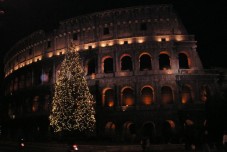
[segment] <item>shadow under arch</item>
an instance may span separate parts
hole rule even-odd
[[[171,143],[174,137],[175,128],[176,126],[175,127],[175,122],[172,120],[165,120],[164,122],[163,120],[162,127],[162,133],[161,131],[162,137],[162,142],[165,143]]]
[[[150,141],[150,143],[154,143],[155,141],[156,132],[155,123],[153,121],[149,121],[145,122],[142,126],[141,131],[141,137],[145,138],[144,137],[149,139]]]
[[[107,122],[105,126],[105,135],[106,137],[111,139],[115,138],[116,134],[116,125],[112,122]]]
[[[127,141],[131,141],[131,142],[135,141],[136,135],[136,127],[135,123],[131,122],[132,121],[128,121],[124,123],[123,126],[123,133],[122,131],[124,139]]]

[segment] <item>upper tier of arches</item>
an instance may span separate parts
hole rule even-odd
[[[60,55],[64,54],[68,47],[68,44],[72,41],[75,43],[77,51],[83,51],[87,50],[107,47],[111,48],[117,45],[129,45],[145,43],[159,42],[163,43],[173,41],[180,42],[189,41],[194,42],[194,36],[188,35],[184,27],[174,11],[171,5],[155,5],[153,6],[142,6],[118,9],[101,12],[80,16],[63,21],[56,30],[48,34],[41,30],[34,33],[16,43],[6,55],[4,59],[4,64],[5,76],[9,75],[15,71],[23,67],[44,59],[48,59]],[[164,47],[168,47],[168,44],[164,44]],[[195,44],[189,46],[195,48]]]

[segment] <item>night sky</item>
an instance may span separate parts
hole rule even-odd
[[[13,44],[35,31],[42,29],[47,32],[51,32],[58,27],[60,21],[80,15],[104,10],[125,7],[150,4],[148,5],[157,4],[173,4],[175,10],[178,14],[186,28],[189,34],[195,35],[195,39],[197,40],[197,50],[205,68],[219,67],[223,67],[227,68],[226,58],[227,56],[227,27],[225,22],[227,22],[227,5],[224,4],[224,0],[212,2],[202,1],[198,4],[198,0],[104,0],[89,0],[91,1],[83,0],[0,0],[0,9],[4,9],[5,14],[0,16],[0,51],[1,63],[3,57]],[[1,74],[3,70],[2,63],[1,64]]]

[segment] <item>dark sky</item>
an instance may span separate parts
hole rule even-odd
[[[91,1],[83,0],[4,0],[4,2],[0,3],[0,9],[4,9],[5,13],[4,15],[0,15],[0,51],[1,63],[5,52],[9,50],[9,48],[19,40],[35,31],[42,29],[45,31],[51,31],[58,26],[59,21],[79,15],[110,9],[130,6],[152,4],[172,4],[180,17],[188,32],[190,34],[194,35],[198,45],[197,50],[205,68],[216,67],[227,67],[225,60],[227,56],[227,27],[225,22],[227,22],[227,5],[224,4],[224,0],[220,1],[210,2],[202,1],[198,3],[199,0],[104,0],[89,0]]]

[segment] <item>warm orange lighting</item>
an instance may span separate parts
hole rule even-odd
[[[42,57],[40,56],[36,57],[35,56],[34,62],[36,62],[42,60]]]
[[[161,42],[161,38],[156,38],[156,41]]]
[[[101,47],[106,47],[106,43],[104,42],[102,42],[101,45]]]
[[[60,55],[65,54],[65,50],[63,49],[59,50],[57,50],[56,55]]]
[[[128,72],[130,71],[126,71],[124,72],[120,72],[118,73],[120,77],[121,76],[128,76]]]
[[[181,100],[182,104],[184,104],[188,103],[188,102],[191,98],[190,99],[190,94],[188,93],[182,93],[182,97]]]
[[[160,37],[159,35],[157,38],[156,36],[156,41],[160,42],[165,41],[169,41],[171,39],[167,36],[162,37],[164,36]]]
[[[24,63],[21,63],[20,66],[20,68],[24,67]]]
[[[186,99],[182,97],[181,101],[184,105],[185,103],[186,105],[187,101]]]
[[[96,77],[95,73],[92,73],[91,75],[91,79],[95,79]]]
[[[50,59],[53,55],[53,54],[52,52],[48,53],[47,57],[48,56]]]
[[[128,44],[132,44],[132,39],[128,39],[127,42]]]
[[[136,41],[139,43],[143,43],[145,41],[144,38],[140,38]]]
[[[126,106],[122,106],[122,111],[123,111],[127,110],[128,106],[127,104]]]
[[[110,122],[108,122],[105,127],[105,131],[107,135],[113,135],[115,131],[116,126],[115,125],[114,123]]]
[[[124,44],[124,40],[119,40],[119,44],[122,45]]]
[[[146,105],[150,105],[152,103],[152,99],[151,96],[144,96],[143,99],[143,103]]]
[[[176,41],[183,41],[183,39],[184,39],[182,35],[178,35],[175,37]]]
[[[18,69],[18,65],[14,67],[14,70],[17,70]]]
[[[113,41],[109,41],[108,44],[108,46],[113,46]]]
[[[109,107],[113,107],[114,105],[114,101],[109,101],[108,104]]]
[[[162,98],[161,96],[162,100],[162,101],[164,104],[168,104],[172,102],[172,95],[170,94],[162,94]]]
[[[26,67],[26,65],[29,65],[29,61],[27,60],[24,62]]]
[[[168,74],[172,74],[173,73],[171,69],[170,71],[168,68],[167,73]]]
[[[38,110],[38,102],[33,102],[32,111],[35,112]]]
[[[163,67],[163,70],[167,70],[167,68],[165,67]]]
[[[131,97],[127,97],[126,99],[125,97],[125,104],[126,106],[130,106],[134,104],[134,102],[132,98]]]
[[[92,44],[91,46],[93,49],[96,48],[96,44]]]
[[[85,45],[84,48],[86,50],[90,47],[87,45]]]

